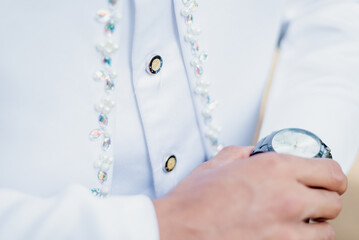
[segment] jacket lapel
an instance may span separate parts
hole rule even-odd
[[[186,68],[188,79],[190,80],[192,88],[194,85],[194,80],[193,69],[190,64],[192,55],[191,56],[190,45],[186,40],[185,42],[185,37],[187,33],[187,26],[185,23],[185,19],[181,12],[185,9],[185,5],[182,0],[173,0],[174,12],[176,20],[179,41],[181,48],[184,63]]]
[[[190,4],[197,2],[189,0],[188,3],[183,3],[187,0],[173,0],[174,12],[176,20],[179,41],[181,49],[183,61],[187,74],[187,78],[189,82],[189,85],[193,93],[197,91],[196,87],[197,83],[196,82],[197,80],[195,70],[196,72],[196,68],[193,64],[193,61],[198,58],[193,56],[192,51],[193,50],[192,43],[197,42],[198,37],[199,33],[195,31],[199,31],[196,26],[195,22],[191,24],[186,23],[187,19],[188,12],[184,12],[189,9],[189,6],[194,6]],[[201,114],[201,99],[197,96],[193,96],[193,100],[196,108],[197,122],[201,132],[204,137],[205,132]],[[212,152],[210,144],[202,137],[202,141],[206,154],[206,159],[212,158]],[[192,31],[188,29],[194,29]]]

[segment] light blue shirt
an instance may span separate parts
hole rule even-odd
[[[87,190],[97,183],[96,173],[91,164],[99,155],[99,144],[88,140],[88,132],[98,125],[93,106],[100,97],[103,90],[92,78],[93,73],[101,67],[100,56],[93,46],[103,38],[103,28],[94,21],[95,11],[106,7],[106,1],[91,0],[65,1],[13,1],[1,0],[0,43],[0,140],[0,223],[0,239],[158,239],[157,222],[151,199],[164,196],[195,168],[211,157],[210,147],[204,136],[205,128],[201,117],[200,98],[193,93],[196,79],[191,65],[192,53],[184,39],[187,29],[181,13],[183,1],[140,0],[124,1],[123,16],[117,35],[119,50],[113,58],[113,66],[117,73],[115,96],[116,107],[110,117],[111,128],[114,133],[112,148],[115,158],[113,170],[110,177],[112,195],[107,199],[94,199]],[[211,82],[211,95],[220,102],[213,115],[223,129],[219,139],[226,145],[252,145],[263,94],[270,73],[279,35],[284,34],[279,58],[261,131],[261,137],[285,127],[300,127],[313,132],[332,148],[334,157],[347,172],[358,152],[359,92],[359,2],[350,0],[312,1],[259,0],[253,1],[199,1],[199,8],[194,14],[194,23],[201,27],[200,47],[210,55],[202,76]],[[163,66],[158,75],[149,75],[145,68],[152,56],[158,54],[164,59]],[[173,172],[162,171],[168,155],[175,155],[178,162]]]

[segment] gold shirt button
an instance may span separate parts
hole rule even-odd
[[[161,56],[157,55],[156,55],[152,57],[151,57],[150,61],[149,61],[147,70],[150,74],[154,75],[160,72],[161,69],[163,65],[163,61]]]
[[[173,155],[172,155],[168,157],[164,167],[164,169],[166,172],[170,172],[173,171],[176,165],[177,161],[176,157]]]

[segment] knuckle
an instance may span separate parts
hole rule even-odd
[[[327,222],[324,222],[320,223],[317,233],[317,238],[315,239],[328,240],[335,240],[335,233],[334,228],[330,225],[331,224]]]
[[[337,162],[333,161],[332,160],[331,169],[331,185],[336,188],[341,192],[345,192],[347,187],[347,179],[341,168],[341,167]]]
[[[304,211],[304,203],[298,199],[301,199],[293,193],[291,194],[287,193],[286,196],[285,194],[281,200],[282,201],[278,201],[279,205],[279,209],[281,209],[281,213],[290,218],[294,218],[296,219],[302,216]],[[282,210],[285,209],[285,211]]]
[[[238,148],[240,147],[237,146],[226,146],[228,147],[224,147],[221,151],[220,154],[226,156],[231,156],[235,155],[236,152],[238,152]]]
[[[327,229],[326,233],[327,231],[327,235],[325,239],[326,240],[335,240],[335,232],[333,227],[329,224],[327,225]]]
[[[224,148],[223,148],[220,153],[221,155],[231,159],[232,160],[238,160],[248,158],[250,153],[248,152],[253,148],[249,147],[233,146],[228,146]]]
[[[266,153],[262,155],[261,161],[262,161],[266,164],[270,165],[272,167],[276,167],[282,164],[283,160],[283,156],[279,154],[270,152],[272,153]]]
[[[337,195],[334,201],[333,208],[334,217],[333,215],[333,219],[334,218],[338,216],[342,210],[343,205],[342,202],[341,198],[338,196]]]
[[[333,227],[330,227],[329,238],[327,239],[331,240],[335,240],[335,235],[336,235],[334,230]]]
[[[223,148],[222,151],[223,152],[233,152],[234,151],[239,147],[235,146],[227,146]]]

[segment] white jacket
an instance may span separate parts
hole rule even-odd
[[[95,199],[87,190],[97,183],[96,173],[91,164],[99,154],[98,143],[88,141],[88,134],[97,124],[93,106],[100,96],[100,85],[92,81],[92,73],[102,66],[94,46],[102,37],[102,26],[93,21],[96,10],[106,7],[106,0],[66,0],[60,1],[38,0],[0,0],[0,134],[0,239],[159,239],[158,227],[151,199],[163,196],[174,187],[197,166],[210,157],[209,146],[205,139],[198,96],[193,93],[195,77],[190,63],[192,54],[183,37],[186,31],[186,25],[180,12],[183,7],[183,0],[125,0],[119,38],[119,50],[113,60],[113,65],[118,73],[115,96],[116,107],[110,118],[115,127],[112,147],[115,157],[114,169],[111,173],[112,189],[108,199]],[[289,127],[304,128],[317,134],[332,150],[334,157],[347,172],[359,150],[359,1],[341,0],[301,0],[295,1],[275,0],[199,1],[199,8],[194,14],[194,23],[201,27],[200,48],[209,52],[209,61],[205,63],[203,76],[211,82],[210,93],[220,103],[213,115],[223,130],[220,139],[225,145],[251,145],[257,124],[261,100],[270,71],[279,36],[281,36],[281,50],[261,131],[262,137],[278,129]],[[153,54],[161,55],[164,61],[160,74],[151,76],[144,70],[148,61]],[[177,156],[177,166],[170,174],[163,171],[164,160],[172,153]]]

